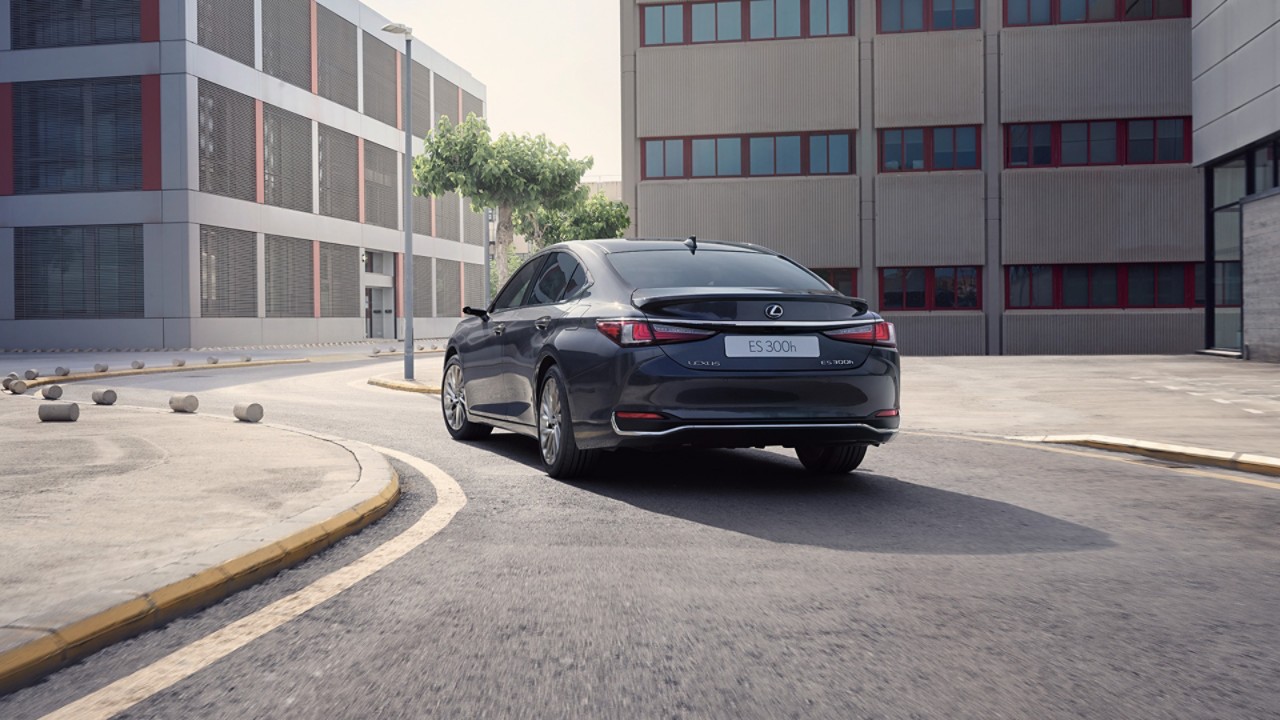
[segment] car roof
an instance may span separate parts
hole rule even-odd
[[[591,246],[606,254],[613,253],[641,251],[685,249],[683,244],[690,238],[683,237],[679,238],[628,238],[573,241],[573,244],[583,244]],[[756,245],[718,240],[697,238],[696,242],[699,248],[753,252],[765,254],[776,254],[772,250]]]

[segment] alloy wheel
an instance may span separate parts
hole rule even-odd
[[[548,465],[554,465],[560,452],[561,438],[561,410],[560,395],[557,382],[554,378],[548,378],[543,386],[539,408],[539,419],[538,432],[541,452],[544,462]]]
[[[445,405],[445,417],[451,429],[456,431],[461,430],[466,420],[466,405],[465,390],[463,386],[461,366],[456,363],[450,366],[446,374],[443,390],[443,401]]]

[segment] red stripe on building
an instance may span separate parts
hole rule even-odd
[[[313,290],[314,318],[321,318],[321,288],[320,273],[321,269],[320,256],[320,241],[313,239]]]
[[[160,38],[160,0],[141,0],[140,7],[140,42],[158,42]]]
[[[404,253],[396,253],[397,268],[395,276],[395,311],[396,317],[404,317],[404,291],[405,287],[404,268]]]
[[[311,92],[318,95],[318,22],[317,15],[318,13],[316,0],[311,0],[310,5],[311,60]]]
[[[142,120],[142,190],[160,190],[162,186],[161,88],[159,75],[144,75],[141,79]]]
[[[458,116],[460,119],[460,121],[465,121],[466,118],[463,115],[463,91],[460,86],[458,89]]]
[[[13,88],[12,83],[0,83],[0,196],[12,195],[14,191],[14,133]]]
[[[256,171],[255,175],[256,183],[256,201],[261,204],[265,202],[265,167],[264,144],[264,125],[263,102],[255,99],[255,138],[256,150],[255,155]]]
[[[358,179],[358,195],[359,223],[366,223],[364,170],[365,164],[365,150],[363,138],[357,138],[358,156],[358,165],[357,169]]]
[[[404,55],[397,51],[396,56],[397,120],[397,128],[403,131],[404,127],[403,121],[404,119],[404,95],[403,91],[404,73]]]

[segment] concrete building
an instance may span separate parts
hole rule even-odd
[[[903,351],[915,354],[1176,353],[1204,348],[1204,180],[1191,161],[1191,0],[754,0],[719,2],[621,1],[624,200],[632,206],[636,234],[651,236],[697,235],[757,243],[782,251],[824,275],[839,289],[860,295],[897,324]]]
[[[1192,15],[1194,163],[1206,169],[1205,214],[1205,262],[1213,265],[1214,290],[1209,294],[1206,329],[1208,346],[1280,363],[1280,178],[1277,160],[1280,146],[1280,3],[1260,0],[1194,0]]]
[[[410,98],[402,90],[404,37],[381,32],[388,21],[354,0],[88,0],[72,3],[0,0],[0,349],[198,347],[252,344],[315,343],[401,336],[404,315],[412,311],[418,337],[448,335],[466,304],[479,302],[483,283],[482,218],[459,196],[414,199],[414,274],[404,277],[401,183],[405,111],[410,105],[417,150],[434,117],[484,114],[486,89],[468,73],[423,44],[414,42]],[[403,288],[413,282],[414,308],[404,308]]]

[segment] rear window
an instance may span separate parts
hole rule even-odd
[[[829,291],[830,287],[819,278],[803,268],[782,257],[753,252],[700,249],[695,255],[683,247],[679,249],[636,251],[613,253],[606,257],[622,278],[634,288],[695,287],[729,287],[774,288],[793,290]]]

